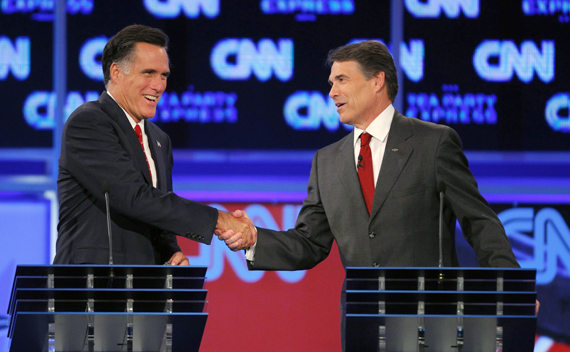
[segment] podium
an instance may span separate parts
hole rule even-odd
[[[199,351],[200,345],[208,314],[204,312],[207,290],[203,289],[206,267],[182,266],[63,265],[46,266],[17,266],[8,311],[10,316],[8,336],[11,340],[10,352],[33,351],[58,352],[72,352],[81,351],[96,352],[103,351],[146,352]]]
[[[470,268],[346,268],[346,351],[401,352],[415,351],[462,352],[489,351],[502,352],[533,352],[536,326],[535,305],[536,296],[535,287],[536,270],[520,269]]]

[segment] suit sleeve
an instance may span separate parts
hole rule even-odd
[[[181,251],[180,247],[179,247],[176,235],[168,232],[163,232],[160,236],[160,249],[161,247],[160,254],[160,262],[163,263],[167,261],[171,258],[174,253]],[[166,167],[167,167],[166,174],[168,178],[167,183],[167,191],[172,193],[172,178],[173,160],[172,147],[170,138],[166,134],[165,139],[166,137],[165,147],[167,150],[167,159],[168,161]]]
[[[308,186],[308,196],[304,201],[294,229],[286,231],[276,231],[258,228],[258,238],[253,262],[248,262],[249,268],[253,270],[303,270],[312,268],[325,259],[330,252],[334,238],[331,231],[325,211],[321,202],[318,178],[318,151],[313,160]]]
[[[90,108],[79,111],[71,116],[65,127],[63,145],[65,149],[64,159],[59,161],[88,193],[99,200],[103,200],[102,183],[109,183],[110,195],[110,202],[112,210],[140,223],[156,227],[162,230],[187,237],[200,242],[210,243],[217,219],[217,211],[211,207],[182,198],[171,192],[165,192],[148,185],[132,159],[133,152],[122,131],[118,125],[100,111]]]
[[[445,192],[446,205],[450,206],[458,221],[469,244],[473,247],[480,265],[484,267],[520,267],[512,251],[511,246],[500,220],[480,193],[474,177],[468,167],[468,162],[462,150],[461,140],[455,131],[450,128],[445,128],[439,142],[436,165],[436,175],[438,184]]]

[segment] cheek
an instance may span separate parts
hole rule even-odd
[[[354,101],[357,105],[358,103],[359,108],[365,108],[369,106],[374,104],[374,94],[370,90],[364,89],[359,89],[361,90],[356,90],[352,93],[353,95]]]
[[[359,108],[363,101],[363,97],[360,91],[353,89],[349,92],[351,103],[355,108]]]

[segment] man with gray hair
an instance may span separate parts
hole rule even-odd
[[[481,267],[519,267],[501,222],[480,193],[463,151],[461,141],[457,133],[449,127],[402,116],[392,105],[398,91],[396,68],[391,55],[385,45],[376,41],[365,41],[340,47],[330,52],[327,61],[331,68],[329,82],[331,87],[329,95],[334,101],[342,123],[354,126],[354,130],[341,140],[317,151],[314,157],[308,185],[308,192],[294,229],[280,231],[258,228],[256,245],[245,252],[250,270],[300,270],[312,268],[328,256],[333,242],[337,242],[343,267],[437,267],[439,263],[439,220],[440,192],[444,193],[443,230],[443,266],[459,266],[455,246],[455,230],[457,218],[467,240],[474,249]],[[240,235],[228,230],[220,236],[232,250],[241,249]],[[235,211],[234,217],[247,217],[244,211]],[[344,304],[344,288],[341,299]]]
[[[54,264],[108,264],[113,257],[113,264],[155,264],[188,265],[188,258],[180,251],[175,234],[209,245],[215,231],[235,230],[243,234],[242,243],[245,248],[252,244],[252,234],[256,230],[248,219],[239,219],[208,206],[182,198],[172,192],[172,175],[173,159],[170,138],[157,126],[149,121],[156,113],[157,105],[166,87],[170,69],[168,54],[168,36],[159,29],[133,24],[118,32],[105,46],[102,57],[102,64],[106,89],[97,101],[87,102],[73,112],[66,123],[63,131],[62,146],[59,162],[58,195],[60,206],[57,243]],[[108,237],[105,194],[109,195],[112,240]]]

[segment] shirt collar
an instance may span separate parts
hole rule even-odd
[[[383,142],[385,142],[389,132],[395,110],[395,109],[391,103],[387,108],[378,115],[366,129],[365,131],[358,128],[354,126],[354,146],[356,146],[360,136],[363,132],[367,132],[372,135],[372,137]]]
[[[125,114],[128,118],[128,120],[130,123],[133,129],[134,129],[137,124],[131,116],[126,111],[121,105],[116,102],[116,100],[112,95],[110,92],[106,91],[109,96],[119,105]],[[145,133],[145,127],[144,120],[141,120],[138,124],[140,126],[143,136]]]

